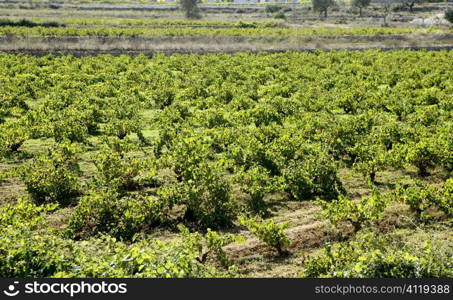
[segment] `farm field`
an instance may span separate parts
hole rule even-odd
[[[1,110],[0,115],[0,202],[1,242],[0,275],[4,277],[436,277],[450,277],[452,269],[452,133],[453,51],[369,51],[293,52],[274,54],[180,54],[130,57],[103,55],[93,57],[0,55]]]
[[[349,1],[338,1],[325,12],[314,11],[311,0],[298,3],[199,3],[196,16],[189,17],[178,4],[135,0],[76,0],[46,1],[0,0],[0,278],[73,278],[207,278],[294,277],[402,278],[453,277],[453,67],[453,28],[445,13],[453,4],[440,1],[418,3],[411,8],[400,1],[372,1],[360,11]]]
[[[373,2],[362,12],[362,16],[345,1],[330,9],[326,19],[313,11],[310,2],[291,4],[279,3],[271,4],[226,4],[200,3],[200,19],[187,19],[176,3],[163,4],[120,1],[113,3],[65,1],[61,2],[35,1],[34,3],[0,2],[0,50],[9,53],[25,53],[37,55],[54,54],[72,54],[76,56],[99,54],[120,54],[187,53],[207,53],[253,51],[267,51],[280,52],[289,50],[308,51],[315,49],[373,49],[377,48],[392,49],[451,49],[453,45],[453,34],[451,25],[441,16],[451,4],[441,2],[417,4],[412,12],[396,5],[391,9],[378,2]]]

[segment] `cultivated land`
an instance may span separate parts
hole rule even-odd
[[[24,51],[35,54],[56,53],[72,53],[76,55],[91,55],[96,52],[116,54],[126,51],[133,54],[188,52],[205,53],[214,52],[308,50],[321,48],[332,49],[344,48],[351,49],[375,48],[442,47],[447,49],[453,45],[453,33],[450,25],[445,20],[437,18],[452,4],[446,3],[430,3],[416,5],[413,13],[403,9],[386,10],[380,3],[373,4],[363,12],[362,18],[347,5],[341,5],[330,10],[328,18],[320,19],[319,14],[313,12],[309,3],[290,5],[280,4],[281,12],[269,12],[263,4],[246,5],[200,4],[203,19],[194,21],[186,20],[176,4],[159,4],[122,3],[108,4],[96,2],[90,3],[69,2],[53,4],[38,1],[34,4],[0,3],[0,17],[10,22],[19,21],[24,18],[35,23],[31,26],[23,27],[0,26],[0,51]],[[54,26],[48,26],[52,21]]]
[[[136,2],[99,3],[65,2],[51,5],[45,1],[35,3],[1,2],[0,11],[0,77],[0,277],[424,277],[452,277],[453,238],[452,231],[453,181],[451,177],[453,158],[453,68],[452,32],[451,25],[419,26],[409,22],[417,18],[430,18],[446,9],[447,3],[420,4],[413,13],[403,10],[392,11],[387,17],[388,27],[382,27],[382,7],[368,8],[361,19],[341,5],[322,21],[305,4],[286,12],[286,20],[277,19],[261,5],[202,5],[203,20],[186,20],[174,5],[141,4]],[[405,48],[428,47],[437,51],[394,49]],[[319,49],[358,48],[362,51],[335,50],[324,51]]]

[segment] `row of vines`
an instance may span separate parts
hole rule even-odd
[[[131,36],[167,36],[171,37],[188,36],[233,36],[246,37],[250,36],[255,37],[301,37],[322,35],[323,36],[358,35],[372,36],[377,35],[416,34],[451,34],[453,30],[434,27],[426,28],[392,28],[388,27],[352,28],[289,28],[273,27],[273,23],[261,25],[258,23],[239,23],[229,28],[213,28],[206,25],[208,27],[165,27],[161,28],[151,27],[114,27],[110,26],[86,27],[69,26],[61,27],[50,27],[38,26],[34,27],[24,26],[13,26],[9,25],[0,27],[0,36],[108,36],[114,37]]]

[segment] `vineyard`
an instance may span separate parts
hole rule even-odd
[[[453,51],[369,51],[330,51],[270,53],[139,55],[135,57],[102,55],[90,57],[56,56],[0,55],[0,277],[411,277],[453,277],[453,238],[451,229],[453,209]],[[311,29],[239,28],[210,29],[210,33],[237,34],[249,30],[279,34],[310,34]],[[36,34],[70,34],[70,28],[37,28],[27,29]],[[397,33],[401,29],[375,28],[373,34]],[[99,35],[128,29],[92,29]],[[369,29],[350,29],[346,34],[367,34]],[[1,32],[12,30],[18,35],[20,28],[0,27]],[[183,29],[172,29],[173,34],[185,34]],[[151,32],[165,29],[129,29]]]
[[[431,28],[328,28],[275,28],[274,23],[243,23],[232,24],[230,28],[218,28],[206,27],[196,28],[190,27],[174,28],[170,27],[164,28],[150,28],[146,27],[140,28],[124,28],[107,26],[103,27],[81,28],[72,26],[66,27],[47,27],[39,26],[28,28],[30,27],[4,26],[0,28],[0,36],[19,36],[21,37],[30,36],[55,37],[60,36],[93,36],[97,37],[150,36],[169,37],[190,36],[205,36],[220,37],[224,36],[253,37],[258,36],[288,38],[286,37],[323,36],[360,35],[371,36],[376,35],[417,34],[426,34],[430,33],[445,34],[453,34],[453,29]]]

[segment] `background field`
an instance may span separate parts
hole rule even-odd
[[[200,4],[202,20],[187,20],[177,4],[172,3],[158,4],[131,2],[105,3],[91,2],[38,2],[0,2],[0,18],[7,21],[0,28],[1,46],[2,51],[26,51],[30,53],[73,53],[81,56],[85,50],[88,54],[98,51],[115,54],[127,51],[132,54],[142,53],[147,54],[158,52],[170,53],[177,52],[195,52],[200,53],[226,51],[230,52],[272,50],[270,51],[349,48],[448,47],[452,45],[452,34],[451,26],[442,16],[445,10],[453,4],[442,2],[416,4],[412,12],[395,4],[388,12],[381,2],[373,2],[360,17],[357,10],[342,2],[330,10],[328,18],[320,18],[318,12],[313,12],[310,3],[281,4]],[[27,26],[7,26],[9,22],[18,22],[24,18],[34,24]]]

